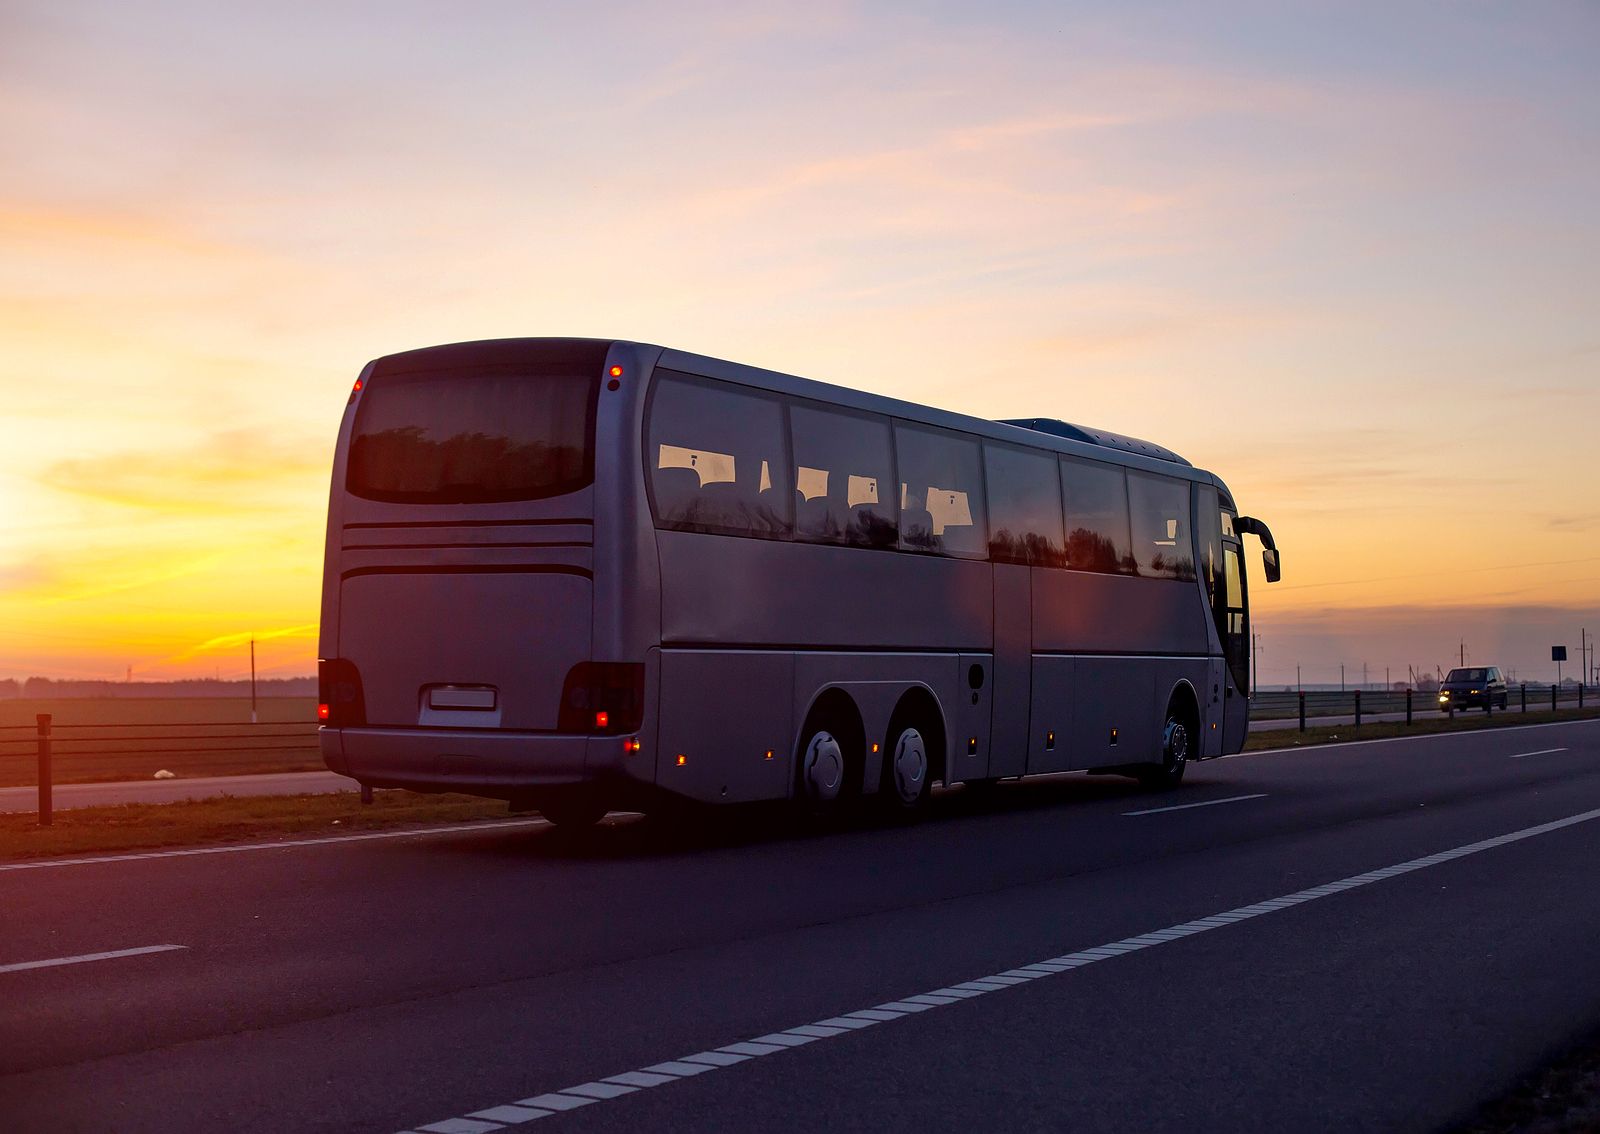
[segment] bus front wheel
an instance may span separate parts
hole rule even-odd
[[[1191,752],[1192,738],[1188,722],[1181,711],[1175,706],[1168,710],[1162,733],[1161,765],[1143,767],[1136,774],[1140,785],[1150,790],[1171,790],[1181,783]]]

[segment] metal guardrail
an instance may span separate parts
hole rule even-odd
[[[1419,713],[1431,718],[1443,714],[1481,712],[1490,715],[1499,712],[1557,711],[1561,708],[1583,708],[1595,691],[1584,685],[1522,683],[1508,687],[1505,705],[1441,708],[1436,690],[1402,690],[1362,689],[1339,691],[1258,691],[1251,703],[1251,721],[1274,720],[1296,721],[1303,732],[1308,720],[1349,720],[1359,726],[1363,717],[1404,714],[1409,724]]]
[[[249,725],[217,722],[54,724],[52,714],[38,714],[34,725],[0,725],[0,769],[37,761],[38,813],[40,826],[52,825],[54,768],[58,761],[110,758],[116,763],[131,762],[133,757],[145,757],[154,763],[168,763],[190,756],[213,756],[220,753],[267,758],[320,752],[316,722],[286,722]]]

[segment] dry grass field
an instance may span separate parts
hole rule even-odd
[[[258,724],[251,725],[248,698],[127,698],[0,701],[0,787],[30,785],[36,782],[36,714],[52,715],[53,779],[57,784],[149,779],[162,769],[184,777],[310,770],[324,767],[317,747],[314,698],[262,698],[258,703]]]

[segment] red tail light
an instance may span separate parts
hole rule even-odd
[[[586,662],[575,665],[565,678],[557,726],[562,732],[581,733],[618,734],[636,732],[642,723],[644,708],[644,665],[640,663],[606,663]]]
[[[362,725],[366,723],[363,686],[359,672],[353,662],[340,658],[318,660],[318,679],[319,691],[318,718],[320,722],[332,726],[345,726]]]

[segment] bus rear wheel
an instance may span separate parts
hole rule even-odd
[[[928,740],[914,722],[892,726],[889,735],[890,742],[884,758],[878,795],[888,810],[902,814],[915,812],[924,806],[931,790],[932,770]]]
[[[1162,733],[1161,765],[1141,767],[1136,774],[1139,783],[1148,790],[1161,791],[1175,789],[1181,782],[1191,753],[1192,737],[1187,719],[1180,709],[1175,706],[1168,710]]]
[[[799,773],[801,795],[813,808],[825,808],[837,801],[842,793],[845,779],[845,762],[843,746],[830,728],[823,726],[809,731],[802,750]]]

